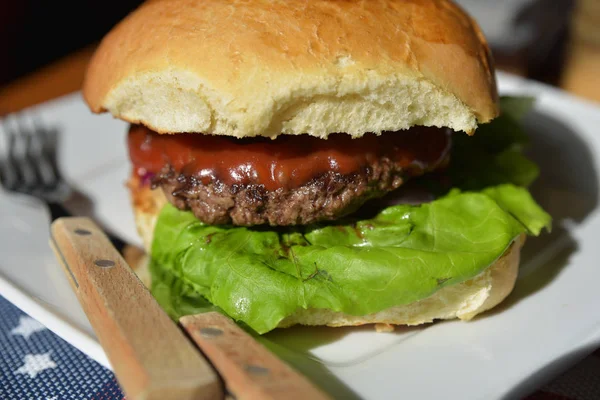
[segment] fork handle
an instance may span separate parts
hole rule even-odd
[[[60,218],[67,217],[72,217],[73,215],[64,205],[58,202],[47,202],[48,206],[51,216],[51,221],[54,221]],[[104,234],[106,234],[114,247],[116,248],[119,253],[123,253],[126,243],[119,238],[107,232]]]

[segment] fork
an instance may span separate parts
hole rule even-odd
[[[62,217],[66,217],[74,215],[63,205],[71,199],[83,196],[71,187],[64,178],[59,168],[57,154],[59,133],[57,129],[43,126],[37,118],[31,118],[31,124],[26,124],[23,118],[16,117],[16,122],[11,125],[6,121],[0,131],[0,141],[4,140],[4,146],[0,145],[0,185],[5,191],[34,197],[44,202],[48,207],[52,221]],[[123,240],[106,232],[115,248],[122,253],[126,244]]]

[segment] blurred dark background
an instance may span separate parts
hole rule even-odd
[[[66,55],[96,42],[121,19],[141,3],[141,0],[68,1],[36,0],[0,0],[0,60],[0,86],[40,68]]]

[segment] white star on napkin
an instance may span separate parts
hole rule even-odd
[[[24,362],[25,364],[15,371],[15,373],[22,374],[28,374],[30,378],[34,378],[43,371],[49,369],[54,368],[58,365],[52,361],[50,357],[51,351],[44,354],[33,355],[27,354],[24,358]]]
[[[10,331],[12,335],[20,335],[27,339],[34,333],[48,329],[36,320],[30,317],[26,316],[21,316],[19,320],[19,325]]]

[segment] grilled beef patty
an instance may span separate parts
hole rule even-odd
[[[378,137],[374,135],[353,140],[340,133],[328,140],[303,137],[282,137],[269,142],[262,139],[241,141],[232,138],[214,137],[198,134],[159,135],[145,128],[135,127],[130,132],[130,152],[139,177],[150,176],[151,186],[163,189],[168,200],[179,209],[192,211],[197,218],[208,224],[229,224],[247,226],[267,224],[274,226],[304,225],[321,221],[334,220],[354,212],[369,199],[379,197],[399,187],[408,179],[439,168],[447,162],[450,145],[450,131],[434,128],[421,128],[404,132],[390,132]]]
[[[197,218],[208,224],[230,224],[248,226],[264,224],[274,225],[304,225],[320,221],[333,220],[353,212],[365,202],[397,188],[403,183],[402,172],[395,169],[393,163],[388,160],[381,160],[357,174],[345,176],[332,172],[328,172],[300,187],[286,190],[281,188],[273,191],[268,191],[261,185],[228,185],[218,182],[205,185],[193,176],[177,173],[167,165],[152,181],[154,186],[161,187],[169,201],[179,209],[192,211]]]

